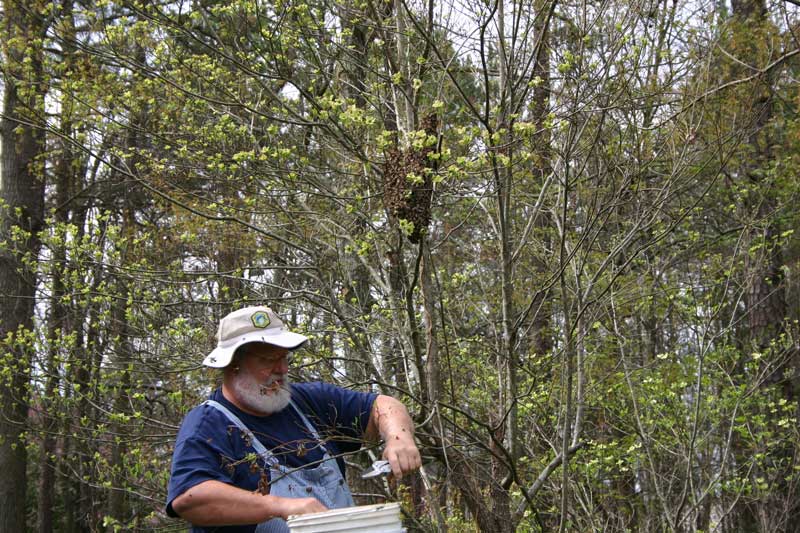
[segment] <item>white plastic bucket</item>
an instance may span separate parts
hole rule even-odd
[[[287,524],[291,533],[405,533],[400,516],[400,504],[396,503],[391,503],[352,507],[332,510],[320,513],[309,514],[289,517]]]

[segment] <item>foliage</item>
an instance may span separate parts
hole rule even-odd
[[[46,140],[37,167],[46,187],[43,226],[3,225],[2,252],[36,275],[32,324],[4,331],[0,378],[4,392],[22,378],[26,398],[1,397],[29,411],[18,444],[28,449],[28,479],[51,479],[28,487],[28,523],[59,531],[172,529],[179,527],[163,513],[172,444],[182,416],[212,390],[219,377],[198,364],[212,347],[217,319],[243,303],[267,303],[313,341],[295,360],[294,375],[400,396],[414,415],[426,465],[419,478],[393,489],[353,479],[357,492],[406,499],[407,526],[422,531],[790,531],[798,512],[798,398],[797,215],[798,184],[797,9],[786,3],[735,2],[730,13],[722,4],[658,2],[552,3],[265,2],[203,0],[189,4],[140,2],[51,3],[31,10],[47,28],[25,45],[42,57],[42,98],[19,128],[40,132]],[[4,67],[5,85],[25,79],[25,70]]]

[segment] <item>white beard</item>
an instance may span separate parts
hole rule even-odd
[[[242,372],[235,375],[232,382],[232,388],[238,399],[243,405],[252,411],[268,415],[281,411],[288,405],[291,397],[289,374],[278,377],[272,377],[265,383],[259,383],[250,373]],[[283,384],[274,391],[270,386],[279,379],[283,379]]]

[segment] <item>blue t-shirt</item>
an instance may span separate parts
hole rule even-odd
[[[172,507],[172,501],[191,487],[208,480],[217,480],[250,491],[257,490],[263,475],[269,476],[269,470],[261,459],[254,465],[248,458],[254,458],[255,451],[243,434],[222,412],[208,405],[200,405],[189,412],[183,421],[176,440],[168,489],[167,512],[169,516],[177,516]],[[353,453],[360,448],[376,394],[357,392],[320,382],[291,384],[292,400],[314,426],[329,453],[335,457],[344,476],[345,466],[342,454]],[[258,440],[283,464],[289,467],[317,466],[323,457],[323,451],[291,405],[276,413],[262,417],[251,415],[240,410],[224,398],[221,389],[217,389],[209,398],[222,404],[234,413],[255,435]],[[255,525],[250,526],[193,527],[192,532],[254,532]]]

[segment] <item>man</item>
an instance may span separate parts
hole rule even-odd
[[[281,320],[268,307],[248,307],[228,314],[219,323],[217,347],[202,361],[205,366],[223,369],[223,384],[205,402],[188,413],[183,422],[176,441],[168,492],[167,513],[171,516],[179,516],[194,524],[194,532],[288,532],[285,520],[289,516],[354,505],[345,479],[343,455],[357,451],[363,440],[375,440],[380,436],[385,443],[383,458],[389,461],[393,474],[398,477],[420,468],[420,455],[415,443],[413,423],[403,403],[389,396],[357,392],[323,383],[290,383],[288,372],[288,355],[309,340],[304,336],[287,330]]]

